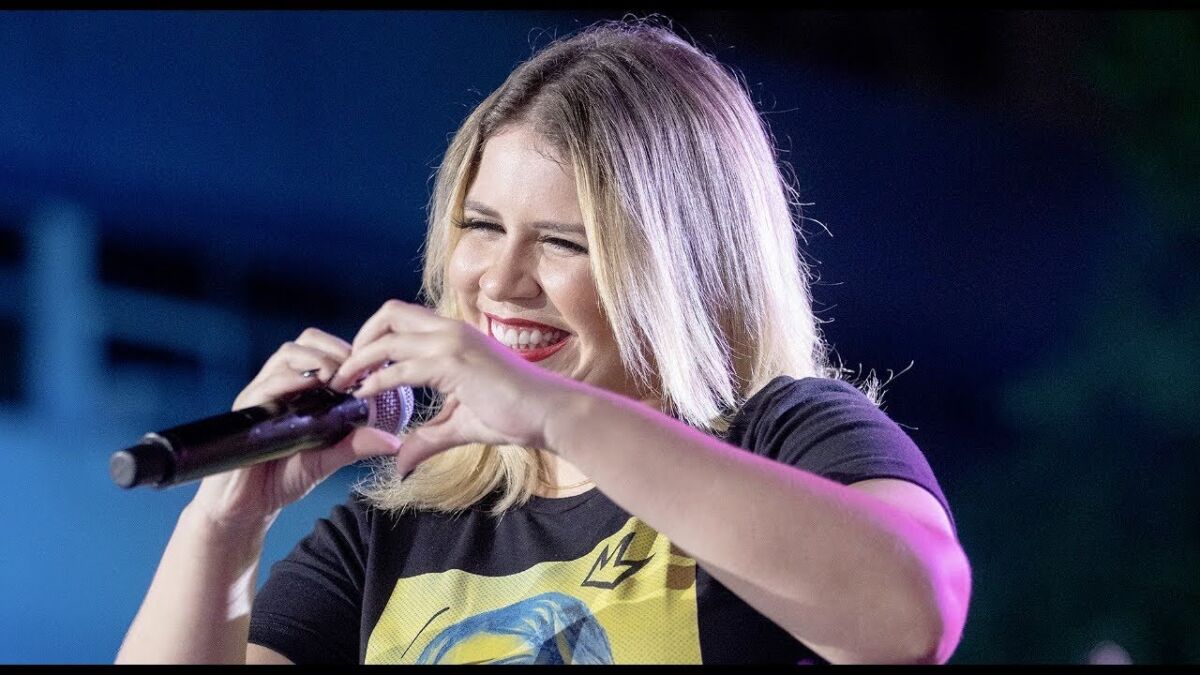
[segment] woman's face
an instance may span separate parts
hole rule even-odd
[[[557,154],[535,131],[516,125],[487,140],[476,176],[465,196],[461,239],[451,254],[448,281],[459,302],[464,320],[543,368],[607,389],[634,397],[611,329],[601,310],[590,267],[588,247],[574,179],[567,165],[554,161]]]

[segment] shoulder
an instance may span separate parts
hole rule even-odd
[[[874,408],[875,406],[865,394],[852,384],[844,380],[825,377],[812,377],[796,378],[784,375],[775,378],[756,394],[774,395],[774,397],[795,402],[817,402],[833,398],[847,400]]]
[[[728,435],[729,442],[751,449],[764,434],[781,425],[787,425],[792,432],[804,427],[825,426],[849,423],[855,421],[886,424],[891,421],[866,395],[851,384],[842,380],[818,377],[796,378],[780,374],[748,398],[732,421]]]
[[[925,455],[909,435],[866,395],[849,382],[826,378],[797,378],[778,376],[750,397],[732,421],[726,441],[754,453],[810,472],[846,485],[877,480],[863,488],[893,489],[895,482],[877,479],[897,479],[920,486],[935,497],[953,524],[948,504]]]

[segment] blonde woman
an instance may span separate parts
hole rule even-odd
[[[520,66],[470,114],[447,149],[431,203],[424,283],[428,306],[388,300],[348,342],[314,328],[281,347],[234,402],[237,409],[321,383],[363,397],[400,385],[430,387],[441,396],[438,413],[401,438],[361,428],[334,446],[206,478],[181,515],[150,590],[121,647],[118,662],[383,663],[945,663],[961,639],[970,591],[970,573],[946,500],[920,450],[875,404],[828,366],[797,245],[795,200],[777,165],[769,133],[743,87],[719,63],[659,24],[627,21],[600,24],[551,44]],[[254,598],[263,536],[279,512],[340,466],[375,456],[379,469],[276,566]]]

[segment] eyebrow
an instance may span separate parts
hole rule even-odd
[[[535,221],[528,224],[537,229],[547,230],[564,233],[572,233],[581,235],[585,235],[585,230],[582,224],[571,224],[548,221]],[[464,209],[476,211],[486,216],[500,220],[502,219],[499,213],[483,204],[475,201],[465,201],[463,205]]]

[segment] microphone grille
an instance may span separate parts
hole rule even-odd
[[[394,389],[386,390],[377,394],[370,399],[371,413],[369,426],[394,434],[397,434],[406,427],[410,420],[414,409],[414,397],[412,388],[405,386]]]

